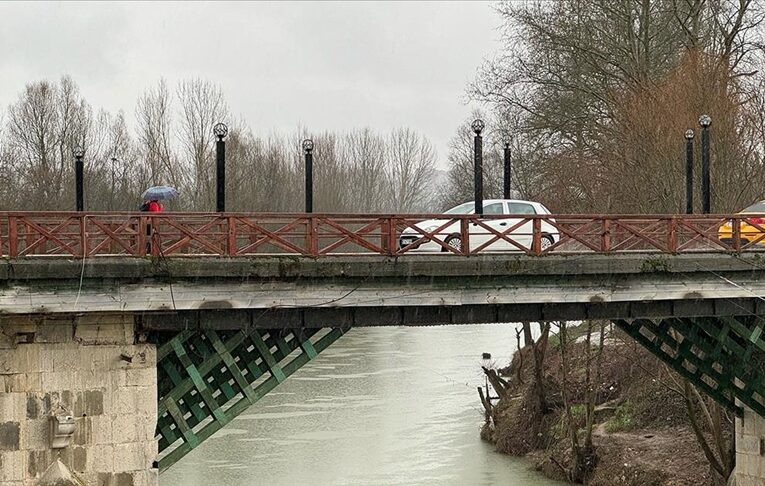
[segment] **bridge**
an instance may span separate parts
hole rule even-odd
[[[756,215],[540,215],[496,216],[185,213],[154,215],[143,213],[10,213],[0,213],[0,376],[5,393],[0,396],[0,479],[21,484],[45,475],[56,458],[87,481],[130,479],[131,484],[157,484],[156,467],[169,467],[351,329],[358,326],[406,326],[592,319],[608,319],[737,416],[738,478],[761,482],[765,436],[765,381],[763,377],[765,295],[763,229]],[[74,416],[66,447],[52,450],[48,435],[52,416]],[[417,223],[435,219],[440,222],[423,229]],[[726,223],[731,230],[721,236],[720,230]]]

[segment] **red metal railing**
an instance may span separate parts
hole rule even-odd
[[[81,257],[105,255],[156,256],[210,255],[227,256],[264,255],[270,254],[318,256],[338,254],[374,254],[392,256],[438,252],[465,256],[490,252],[518,252],[539,256],[555,253],[615,253],[637,251],[672,253],[703,251],[732,252],[765,250],[765,224],[760,223],[762,215],[493,215],[480,218],[473,215],[440,215],[436,214],[376,215],[245,213],[170,213],[155,215],[138,213],[0,212],[0,257],[17,257],[49,255]]]

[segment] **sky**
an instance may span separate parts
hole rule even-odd
[[[396,127],[408,126],[427,136],[437,149],[440,168],[446,168],[447,145],[458,127],[478,105],[467,102],[465,91],[481,63],[498,49],[500,18],[488,2],[221,2],[147,3],[1,2],[0,15],[0,113],[17,100],[26,83],[43,79],[56,80],[65,74],[71,75],[92,107],[125,112],[131,126],[138,96],[163,78],[173,87],[182,79],[201,77],[221,86],[233,116],[245,120],[255,134],[290,133],[304,126],[309,132],[344,131],[367,126],[384,133]]]

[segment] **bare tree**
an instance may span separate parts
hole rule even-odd
[[[182,185],[185,194],[189,195],[194,209],[212,209],[214,202],[214,140],[213,127],[216,123],[228,121],[228,110],[221,88],[213,83],[199,79],[184,80],[178,85],[177,94],[180,105],[180,119],[178,129],[178,135],[183,155],[182,159],[188,166],[183,174]]]
[[[154,88],[146,90],[138,100],[136,111],[139,151],[148,168],[148,179],[153,186],[165,183],[177,184],[182,178],[178,166],[178,160],[172,148],[172,106],[170,94],[165,81],[161,80]]]
[[[401,212],[414,212],[424,210],[431,199],[433,188],[428,185],[433,178],[435,163],[435,152],[430,142],[409,128],[400,128],[395,130],[388,136],[387,159],[387,177],[389,192],[389,205],[393,210]]]

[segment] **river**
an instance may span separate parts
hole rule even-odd
[[[484,384],[480,369],[481,353],[490,352],[495,363],[507,364],[516,343],[513,324],[410,328],[358,328],[351,331],[232,422],[160,476],[161,486],[328,485],[409,485],[544,486],[561,484],[544,478],[530,469],[528,461],[499,454],[478,438],[483,416],[475,386]]]

